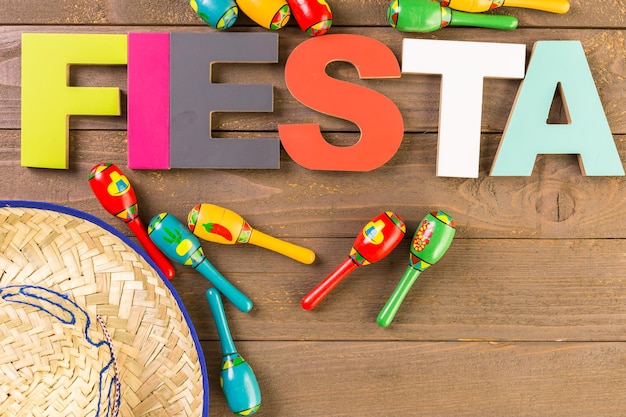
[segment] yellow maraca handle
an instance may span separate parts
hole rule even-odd
[[[554,13],[564,14],[568,12],[570,8],[570,4],[568,0],[505,0],[504,6],[526,8]]]
[[[315,254],[312,250],[290,243],[266,234],[254,228],[247,243],[248,243],[274,251],[304,264],[312,264],[315,259]]]

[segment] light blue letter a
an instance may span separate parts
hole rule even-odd
[[[579,41],[539,41],[535,45],[525,79],[520,86],[514,106],[505,129],[491,173],[494,176],[531,176],[537,154],[577,154],[583,174],[593,176],[623,176],[625,173],[582,46]],[[547,124],[548,116],[555,92],[560,82],[563,100],[568,116],[568,124]]]

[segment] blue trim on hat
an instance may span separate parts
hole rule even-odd
[[[47,210],[67,214],[93,223],[119,238],[125,243],[142,256],[153,268],[158,274],[173,296],[188,325],[190,332],[195,344],[201,368],[202,374],[204,396],[202,416],[208,417],[209,395],[209,386],[205,358],[196,332],[188,313],[175,289],[156,264],[148,255],[145,250],[104,221],[88,213],[72,208],[51,203],[22,200],[0,200],[0,207],[15,208],[29,208]]]

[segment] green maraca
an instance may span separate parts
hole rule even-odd
[[[441,259],[448,249],[456,232],[454,220],[447,213],[440,211],[433,211],[424,217],[414,235],[411,243],[409,264],[398,284],[377,317],[377,323],[382,327],[387,327],[393,320],[400,306],[414,283],[422,272]]]
[[[387,11],[387,17],[392,27],[404,32],[432,32],[447,26],[466,26],[508,30],[512,30],[518,27],[518,20],[514,16],[464,12],[452,10],[448,7],[443,7],[438,0],[393,0],[390,4]]]

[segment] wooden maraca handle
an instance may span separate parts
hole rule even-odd
[[[400,281],[377,316],[377,323],[382,327],[388,327],[393,320],[401,305],[412,286],[422,272],[409,266],[405,271]]]
[[[350,259],[352,258],[346,258],[336,269],[310,291],[301,301],[302,308],[306,310],[310,310],[316,307],[340,282],[359,266]]]
[[[253,229],[248,243],[271,250],[278,253],[305,264],[312,264],[315,260],[315,253],[311,250],[285,241],[266,234],[256,229]]]
[[[543,11],[554,13],[564,14],[568,12],[570,8],[570,4],[568,0],[505,0],[504,6],[526,8]]]
[[[227,322],[222,300],[219,291],[215,288],[209,288],[206,293],[207,300],[216,326],[222,352],[222,355],[237,353]]]
[[[465,26],[487,28],[503,30],[513,30],[517,28],[518,24],[518,20],[516,17],[507,15],[496,15],[476,13],[470,13],[459,11],[452,11],[452,17],[450,23],[453,26]]]
[[[205,259],[194,268],[211,282],[225,297],[231,301],[233,305],[241,311],[246,313],[252,310],[253,306],[253,301],[231,283],[205,258]]]

